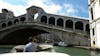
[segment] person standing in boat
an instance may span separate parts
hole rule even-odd
[[[23,52],[35,52],[41,49],[37,43],[37,41],[36,37],[29,37],[29,41],[31,41],[27,44],[26,45]]]

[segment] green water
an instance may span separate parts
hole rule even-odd
[[[66,53],[72,56],[91,56],[90,51],[85,49],[83,49],[72,47],[66,47],[68,48],[62,47],[55,47],[55,49],[57,52]]]
[[[10,52],[10,50],[15,46],[13,45],[0,45],[0,53],[6,53]]]
[[[72,47],[62,47],[54,46],[54,49],[56,52],[69,54],[71,56],[100,56],[100,52],[92,51],[84,49]],[[10,52],[10,51],[13,46],[0,46],[0,53],[6,53]]]

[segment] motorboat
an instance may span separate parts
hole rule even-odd
[[[23,52],[25,45],[16,45],[18,46],[13,47],[10,52],[12,53],[19,52]],[[41,48],[42,49],[38,51],[40,52],[50,50],[52,50],[53,46],[48,44],[43,44],[39,45]]]
[[[12,48],[11,51],[12,52],[1,54],[0,55],[1,56],[71,56],[65,53],[59,53],[54,51],[53,46],[54,45],[44,44],[40,44],[42,45],[38,45],[42,48],[42,51],[36,52],[23,52],[25,45],[18,45]],[[48,52],[48,50],[49,50],[49,51]]]
[[[68,45],[64,43],[66,42],[64,42],[61,41],[57,44],[60,46],[64,46],[64,47]]]
[[[0,54],[0,56],[70,56],[70,55],[63,53],[50,52],[20,52],[16,53],[10,53]]]
[[[59,41],[61,42],[56,42],[52,45],[56,46],[67,47],[68,45],[64,43],[66,42]]]

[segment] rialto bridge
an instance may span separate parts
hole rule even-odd
[[[68,16],[64,16],[52,14],[46,13],[42,8],[34,6],[31,7],[27,8],[27,13],[19,16],[18,17],[14,16],[13,12],[10,11],[6,9],[2,9],[2,13],[0,13],[0,44],[18,44],[27,43],[27,40],[29,36],[35,36],[41,34],[50,34],[53,36],[48,36],[49,38],[56,39],[54,38],[59,39],[62,41],[63,41],[69,45],[89,45],[89,20],[88,20],[81,18],[72,17]]]

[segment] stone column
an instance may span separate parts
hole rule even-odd
[[[73,31],[75,31],[75,22],[73,22]]]
[[[57,18],[55,18],[55,26],[57,26]]]
[[[49,24],[49,18],[47,14],[47,23],[45,24]]]
[[[64,25],[63,24],[64,28],[63,26],[64,30],[66,27],[66,20],[65,19],[63,23]]]
[[[86,32],[86,24],[83,23],[83,31]]]

